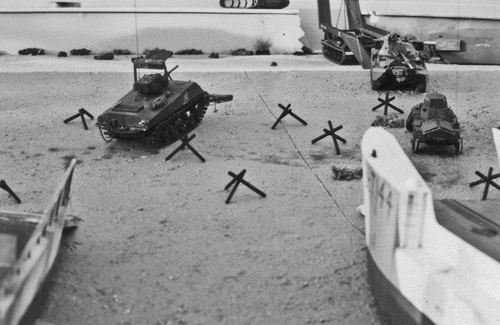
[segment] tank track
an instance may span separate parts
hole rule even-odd
[[[207,110],[206,99],[207,94],[206,92],[194,98],[180,109],[159,123],[153,128],[145,132],[141,130],[117,129],[99,127],[101,135],[106,142],[110,142],[113,138],[136,139],[146,139],[146,141],[151,143],[174,142],[184,135],[193,130],[200,124]]]
[[[345,45],[344,41],[341,37],[332,35],[332,33],[325,31],[324,35],[324,39],[322,41],[322,51],[325,58],[334,63],[339,65],[356,64],[357,60],[352,52],[349,47]]]
[[[238,8],[259,9],[283,9],[289,5],[289,0],[220,0],[220,6],[224,8]]]
[[[322,40],[322,51],[325,58],[332,62],[336,64],[343,65],[356,64],[357,61],[354,55],[350,52],[344,51],[350,49],[346,47],[344,48],[339,47],[330,40]]]

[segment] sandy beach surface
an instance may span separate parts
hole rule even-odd
[[[85,131],[79,118],[66,124],[62,121],[84,108],[96,117],[132,88],[133,78],[130,56],[118,57],[112,61],[95,61],[92,57],[0,56],[0,175],[23,201],[19,205],[3,191],[0,192],[0,210],[43,211],[70,158],[79,159],[73,180],[71,213],[83,219],[76,231],[66,232],[52,273],[23,324],[153,324],[157,325],[256,324],[381,324],[367,283],[363,217],[355,210],[362,202],[361,180],[336,181],[331,168],[361,168],[360,143],[362,135],[383,110],[371,110],[385,94],[370,90],[369,71],[357,66],[335,66],[320,55],[294,56],[224,57],[212,60],[204,56],[175,56],[167,61],[169,68],[179,65],[172,78],[195,81],[209,93],[234,95],[232,103],[210,106],[202,123],[192,132],[197,137],[190,143],[206,158],[205,164],[187,149],[165,162],[165,158],[180,144],[156,145],[125,141],[103,142],[93,119]],[[482,189],[467,186],[477,178],[473,171],[487,172],[488,167],[499,168],[490,128],[500,126],[500,67],[428,65],[430,77],[427,91],[445,94],[461,123],[465,143],[463,155],[456,156],[452,147],[423,147],[421,153],[411,154],[410,135],[404,128],[390,128],[433,191],[434,198],[480,199]],[[238,173],[246,169],[245,179],[267,194],[264,199],[241,184],[229,204],[224,203],[230,192],[223,189],[232,179],[227,172]],[[406,112],[398,117],[405,119],[413,105],[422,101],[424,94],[398,91],[392,103]],[[343,128],[336,133],[348,141],[340,146],[341,154],[337,156],[331,137],[312,144],[313,139],[323,134],[328,122]],[[272,131],[271,127],[282,111],[278,104],[287,105],[306,122],[306,127],[288,115]],[[488,199],[497,200],[500,194],[493,188]]]

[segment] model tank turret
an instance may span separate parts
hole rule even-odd
[[[99,129],[105,141],[109,142],[114,138],[145,139],[151,142],[166,142],[175,141],[181,136],[194,129],[202,120],[210,103],[221,103],[233,100],[233,95],[220,95],[208,94],[196,82],[172,80],[170,75],[178,66],[168,71],[165,62],[174,53],[163,50],[149,53],[146,57],[133,60],[134,72],[134,80],[133,89],[124,96],[98,117],[96,125]],[[138,74],[142,69],[155,70],[161,70],[161,73],[146,74],[139,79]]]
[[[461,135],[460,125],[456,116],[452,110],[448,105],[446,97],[441,94],[427,94],[423,103],[418,104],[413,107],[407,119],[406,124],[407,130],[412,132],[413,136],[412,141],[412,151],[416,153],[419,149],[419,144],[424,143],[430,145],[454,145],[456,155],[462,153],[463,147],[463,141]]]
[[[428,79],[428,72],[426,69],[425,63],[419,51],[423,49],[423,42],[419,41],[410,42],[409,40],[403,39],[398,34],[391,34],[375,40],[375,46],[372,50],[371,57],[372,64],[371,69],[371,84],[373,90],[388,89],[413,89],[419,92],[425,92]]]

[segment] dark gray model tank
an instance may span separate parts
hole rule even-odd
[[[463,152],[463,138],[462,140],[460,125],[456,116],[452,110],[448,105],[446,97],[441,94],[427,94],[423,102],[414,106],[408,116],[406,123],[407,130],[412,132],[413,136],[412,141],[412,151],[416,153],[419,149],[419,144],[424,143],[430,145],[453,145],[457,155]]]
[[[245,8],[266,9],[281,9],[287,7],[289,4],[289,0],[220,0],[220,6],[224,8]]]
[[[371,85],[373,90],[390,89],[411,89],[420,92],[425,92],[428,80],[428,72],[424,61],[419,51],[423,50],[424,43],[420,41],[415,41],[411,42],[402,38],[396,34],[390,34],[375,40],[375,45],[371,52]]]
[[[210,103],[221,103],[233,100],[233,95],[220,95],[208,94],[196,82],[172,80],[170,75],[178,66],[168,72],[164,61],[174,54],[170,51],[161,50],[149,54],[144,58],[133,59],[134,73],[134,88],[98,117],[96,125],[99,129],[105,141],[109,142],[114,138],[145,139],[149,142],[168,142],[177,140],[178,138],[194,129],[202,120]],[[164,73],[147,74],[138,79],[138,69],[161,70]]]

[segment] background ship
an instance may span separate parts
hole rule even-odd
[[[440,32],[431,34],[429,38],[432,41],[427,43],[434,47],[439,56],[447,63],[454,64],[467,64],[500,65],[500,36],[498,30],[490,29],[468,28],[454,31],[455,32]]]
[[[374,1],[342,0],[338,13],[337,22],[333,25],[331,17],[330,0],[317,0],[318,5],[319,27],[326,33],[322,42],[323,50],[327,58],[336,63],[341,64],[349,58],[355,58],[365,69],[369,68],[369,52],[374,39],[379,38],[391,32],[398,33],[402,36],[411,35],[423,40],[428,47],[428,52],[441,58],[448,64],[469,64],[496,65],[500,64],[500,37],[498,31],[495,27],[500,27],[500,4],[496,4],[497,17],[493,16],[485,18],[469,16],[467,23],[460,24],[462,17],[453,18],[439,15],[442,4],[434,2],[427,4],[415,4],[411,1],[401,2],[385,2],[384,6]],[[346,16],[344,28],[337,27],[342,24],[338,21],[342,16]],[[362,9],[361,4],[366,8],[377,8],[376,12],[369,9],[368,13]],[[426,13],[419,12],[419,7],[425,7]],[[333,55],[339,51],[344,52],[344,56]],[[325,52],[325,47],[338,50]],[[429,6],[433,6],[436,10],[429,12]],[[343,51],[344,44],[349,48]]]
[[[289,4],[289,0],[220,0],[219,2],[221,7],[226,8],[238,8],[259,9],[281,9],[287,7]]]

